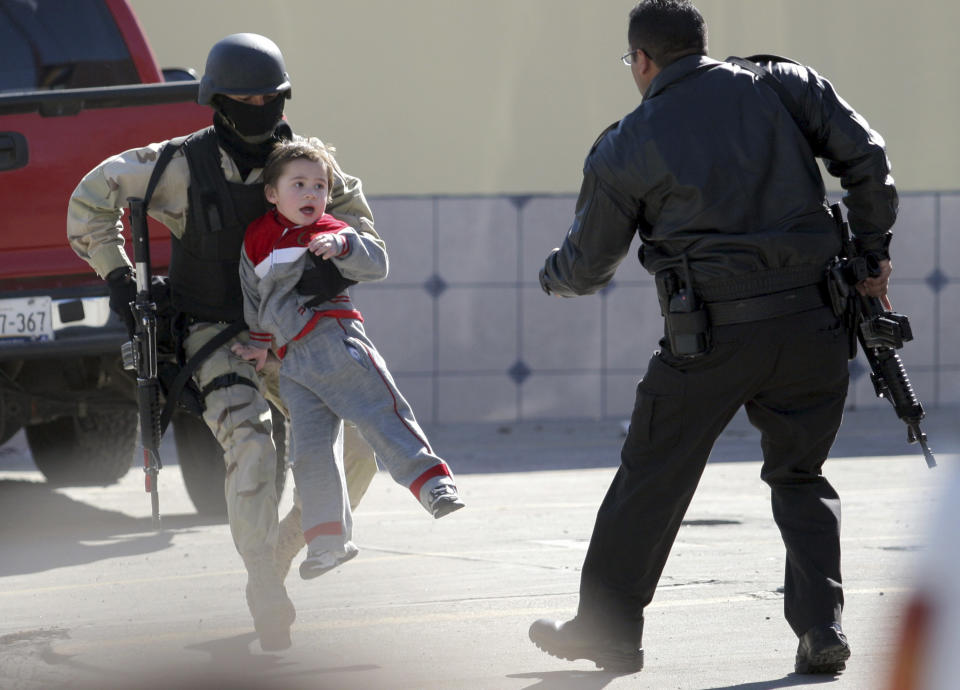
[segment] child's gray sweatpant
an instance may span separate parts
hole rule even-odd
[[[347,318],[320,318],[313,330],[300,339],[289,343],[279,373],[280,394],[289,408],[291,429],[291,459],[294,477],[303,503],[302,521],[305,539],[311,552],[326,550],[342,551],[344,543],[352,539],[352,523],[343,468],[342,419],[352,421],[375,452],[380,463],[398,483],[409,488],[425,508],[430,489],[453,477],[446,463],[433,452],[410,407],[397,388],[382,358],[366,335],[359,320]]]

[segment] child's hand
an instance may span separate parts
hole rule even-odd
[[[269,350],[258,348],[241,343],[236,343],[231,348],[232,352],[243,359],[254,362],[256,371],[260,372],[266,362]]]
[[[319,234],[312,238],[307,247],[310,252],[324,259],[330,259],[339,255],[343,252],[347,242],[346,238],[337,233],[329,232]]]
[[[265,362],[263,366],[263,372],[266,374],[275,376],[279,370],[281,361],[274,352],[273,350],[268,350]]]

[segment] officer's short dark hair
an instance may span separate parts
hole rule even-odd
[[[702,55],[707,53],[707,27],[702,15],[694,5],[687,0],[642,0],[631,11],[629,17],[628,41],[632,49],[642,49],[656,65],[662,69],[679,58],[694,54]]]

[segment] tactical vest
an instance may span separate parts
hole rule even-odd
[[[229,182],[224,178],[216,132],[212,126],[189,135],[182,143],[190,174],[190,185],[188,191],[189,210],[182,238],[173,237],[169,272],[173,305],[176,310],[201,321],[228,322],[241,321],[243,317],[243,301],[239,275],[239,262],[244,234],[247,225],[267,211],[269,206],[264,196],[263,184],[245,184]]]

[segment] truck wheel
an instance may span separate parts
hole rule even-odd
[[[222,448],[203,420],[191,414],[180,411],[173,416],[172,424],[177,455],[187,492],[198,513],[202,515],[226,517],[227,513],[224,490],[225,470]],[[276,483],[278,496],[282,493],[286,475],[286,461],[285,422],[281,413],[271,406],[274,421],[273,436],[278,452]]]
[[[52,421],[26,426],[26,436],[35,464],[51,485],[102,486],[114,484],[126,474],[132,465],[134,450],[137,440],[138,416],[135,409],[111,409],[107,411],[90,410],[85,416],[62,417]]]
[[[0,419],[0,445],[4,444],[9,440],[20,430],[21,426],[20,424],[7,420]]]

